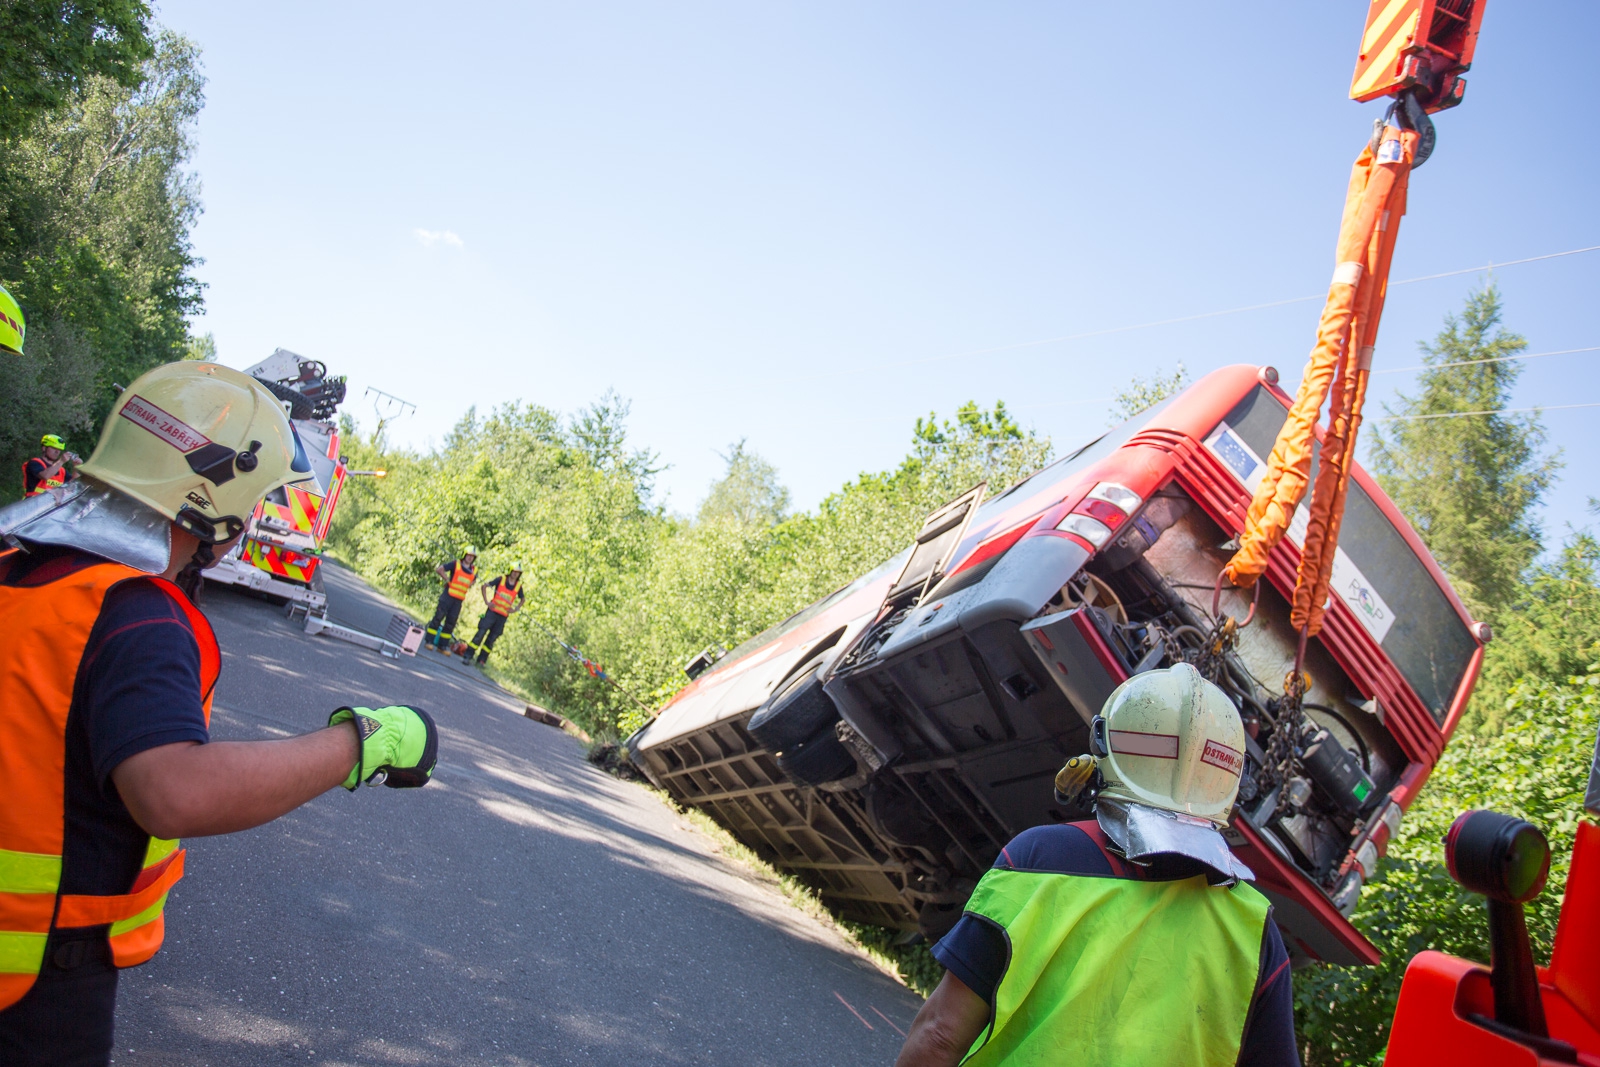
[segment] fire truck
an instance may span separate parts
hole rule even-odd
[[[333,419],[346,393],[345,377],[328,375],[325,365],[281,348],[245,371],[283,402],[311,463],[313,479],[276,489],[257,505],[240,543],[205,574],[208,583],[237,586],[282,600],[292,611],[302,610],[309,616],[325,616],[327,600],[320,571],[322,548],[349,470],[340,452],[340,433]]]
[[[1135,673],[1189,661],[1228,693],[1246,722],[1248,743],[1239,802],[1226,836],[1270,900],[1292,957],[1341,964],[1375,963],[1379,952],[1349,921],[1361,892],[1452,733],[1472,690],[1490,632],[1467,611],[1416,533],[1368,473],[1354,467],[1325,624],[1301,660],[1310,683],[1297,707],[1284,703],[1282,681],[1296,662],[1299,636],[1289,619],[1307,509],[1276,546],[1254,596],[1220,580],[1291,403],[1270,367],[1235,365],[1209,374],[1178,396],[1077,448],[1029,478],[990,497],[982,485],[929,515],[911,546],[876,569],[717,659],[702,655],[688,665],[695,678],[627,743],[632,759],[654,783],[681,802],[703,808],[767,861],[810,880],[826,901],[851,918],[938,938],[955,922],[980,876],[1009,839],[1028,827],[1079,818],[1056,798],[1052,781],[1066,759],[1090,750],[1090,723],[1114,688]]]

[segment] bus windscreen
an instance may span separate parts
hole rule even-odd
[[[1442,724],[1477,646],[1467,626],[1425,565],[1367,492],[1352,479],[1339,538],[1339,550],[1347,559],[1344,588],[1337,588],[1364,627],[1372,634],[1437,722]],[[1216,453],[1252,491],[1288,413],[1280,401],[1260,386],[1238,403],[1207,441]],[[1303,525],[1306,505],[1302,502],[1299,521],[1289,530],[1292,538]],[[1341,576],[1336,562],[1336,586]],[[1312,480],[1316,475],[1315,447]],[[1362,595],[1352,595],[1358,585]]]

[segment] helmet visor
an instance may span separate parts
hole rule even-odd
[[[295,446],[295,454],[291,463],[291,471],[302,474],[309,478],[312,474],[312,467],[302,440],[292,420],[289,423]],[[302,481],[306,478],[291,479],[291,481]]]

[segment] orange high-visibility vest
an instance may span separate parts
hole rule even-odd
[[[502,616],[508,616],[511,610],[520,587],[520,579],[517,585],[513,586],[508,585],[509,577],[503,575],[488,607],[489,611]]]
[[[459,560],[453,564],[452,574],[447,587],[447,594],[454,599],[463,600],[475,580],[475,569],[465,568]]]
[[[41,478],[32,490],[25,495],[29,496],[41,494],[53,488],[61,488],[67,484],[67,471],[64,463],[56,475]],[[27,465],[30,460],[23,463],[23,477],[25,486],[27,479]]]
[[[210,624],[175,585],[119,564],[102,562],[36,586],[0,586],[0,669],[0,777],[7,794],[0,806],[0,1010],[18,1002],[36,982],[51,929],[109,925],[108,936],[114,965],[127,968],[149,960],[161,946],[164,933],[163,909],[168,891],[182,877],[185,853],[176,840],[149,839],[141,871],[122,895],[62,895],[60,887],[65,840],[66,727],[80,662],[107,593],[119,583],[136,577],[153,581],[185,611],[199,647],[202,703],[208,725],[212,692],[220,667],[220,653]],[[0,558],[0,575],[10,567]]]

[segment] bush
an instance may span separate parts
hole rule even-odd
[[[1487,917],[1482,898],[1466,893],[1447,876],[1441,842],[1452,821],[1465,810],[1489,809],[1526,819],[1547,832],[1554,854],[1548,887],[1526,910],[1536,958],[1547,962],[1600,723],[1600,668],[1560,682],[1531,680],[1514,689],[1507,703],[1503,730],[1494,736],[1458,736],[1448,748],[1405,821],[1376,879],[1365,891],[1353,923],[1385,954],[1382,962],[1373,968],[1343,968],[1315,965],[1296,975],[1296,1012],[1308,1065],[1380,1063],[1405,966],[1418,951],[1433,949],[1476,960],[1489,960]]]

